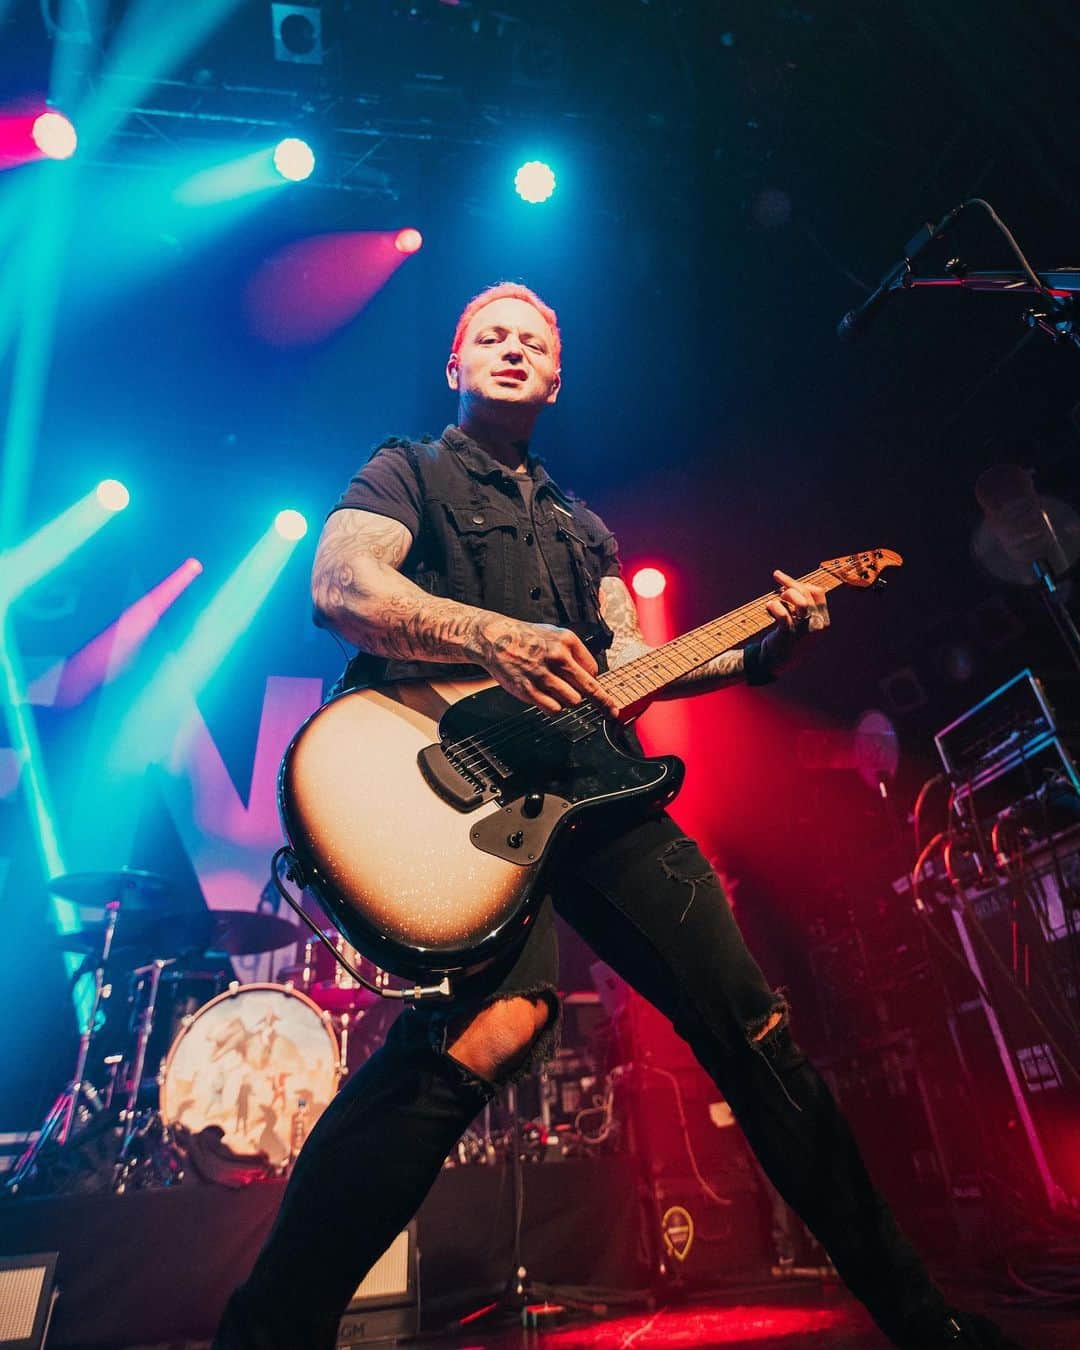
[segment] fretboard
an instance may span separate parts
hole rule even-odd
[[[600,677],[600,681],[622,709],[638,703],[714,658],[769,628],[774,621],[765,606],[777,597],[778,592],[772,592],[695,629]],[[814,584],[827,591],[844,584],[842,579],[821,568],[799,579],[800,583]]]

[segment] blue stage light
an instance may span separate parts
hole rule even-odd
[[[556,177],[552,169],[542,161],[534,160],[521,165],[517,171],[514,181],[515,189],[520,197],[528,203],[535,204],[548,200],[556,189]]]
[[[296,541],[304,537],[307,532],[308,526],[306,519],[301,512],[290,509],[284,509],[275,516],[274,526],[278,534],[286,540]]]
[[[314,171],[315,163],[315,154],[311,147],[300,138],[290,137],[280,141],[275,148],[273,154],[274,166],[280,175],[288,181],[297,182],[307,179]]]
[[[128,506],[130,499],[129,491],[123,483],[114,479],[108,479],[100,481],[95,490],[96,497],[101,506],[111,512],[119,512]]]

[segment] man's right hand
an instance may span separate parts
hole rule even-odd
[[[520,700],[550,712],[578,705],[585,697],[592,697],[614,716],[619,709],[597,679],[598,665],[580,638],[570,630],[552,625],[529,623],[487,613],[477,627],[476,651],[473,656],[503,688]]]

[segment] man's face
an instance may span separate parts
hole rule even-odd
[[[473,316],[467,328],[459,351],[451,355],[447,367],[447,381],[466,403],[477,401],[505,405],[542,405],[555,403],[560,385],[559,372],[555,364],[553,335],[546,321],[536,308],[524,300],[502,297],[487,304]]]

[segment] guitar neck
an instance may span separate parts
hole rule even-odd
[[[622,709],[638,704],[715,657],[769,628],[773,622],[766,605],[776,599],[777,593],[772,592],[703,625],[603,675],[599,680]],[[799,579],[799,583],[814,584],[828,591],[844,585],[844,579],[820,568]]]

